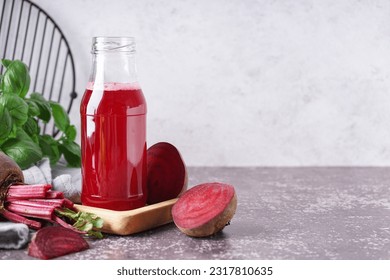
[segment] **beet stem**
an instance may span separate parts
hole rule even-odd
[[[67,199],[30,199],[27,201],[35,202],[39,204],[40,205],[46,205],[58,207],[66,207],[65,204],[67,205],[69,203],[64,201]],[[73,206],[73,203],[72,204]]]
[[[10,188],[15,190],[19,189],[23,190],[31,188],[34,189],[38,188],[38,189],[42,188],[46,190],[46,191],[50,190],[52,186],[49,184],[32,184],[28,185],[24,184],[19,184],[21,185],[11,185]]]
[[[64,202],[60,202],[56,201],[52,203],[38,201],[30,200],[14,200],[7,202],[6,206],[7,205],[15,205],[28,206],[35,207],[43,209],[51,209],[54,207],[61,207],[63,203]]]
[[[10,221],[17,223],[21,223],[25,224],[31,228],[34,229],[40,229],[42,226],[40,222],[28,219],[22,216],[15,213],[11,212],[6,209],[3,209],[2,211],[2,215],[7,219]]]
[[[74,209],[74,203],[70,200],[66,198],[64,198],[63,207],[67,208]]]
[[[51,186],[47,184],[44,184],[40,185],[12,185],[8,190],[7,196],[6,200],[19,199],[43,198],[45,198],[47,192],[50,190]]]
[[[15,204],[11,201],[6,207],[8,210],[16,214],[29,217],[39,218],[47,220],[52,220],[52,218],[54,211],[55,207],[53,206],[46,206],[40,207],[23,205]]]
[[[60,199],[64,198],[63,192],[57,191],[47,191],[45,197],[45,198],[56,199]]]

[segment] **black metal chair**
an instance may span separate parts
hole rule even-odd
[[[74,60],[68,42],[60,28],[50,16],[37,5],[27,0],[2,0],[0,4],[0,58],[15,59],[19,59],[28,65],[31,77],[30,92],[41,92],[46,99],[58,102],[70,113],[73,102],[77,96],[75,89],[75,71]],[[49,124],[42,127],[46,133],[52,129],[52,125]],[[0,74],[5,70],[1,66]],[[69,95],[62,95],[67,92]],[[54,130],[52,135],[56,134]]]

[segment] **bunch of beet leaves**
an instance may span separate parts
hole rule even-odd
[[[72,230],[78,233],[98,238],[102,238],[102,234],[100,230],[103,225],[103,219],[94,214],[83,212],[78,212],[74,207],[73,202],[63,196],[62,192],[52,190],[51,184],[44,184],[28,185],[24,184],[24,179],[22,171],[15,161],[0,151],[0,215],[12,222],[23,223],[27,225],[31,228],[37,230],[43,227],[45,222],[53,223]]]

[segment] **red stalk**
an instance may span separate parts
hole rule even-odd
[[[49,184],[40,184],[26,185],[23,184],[19,185],[12,185],[10,186],[10,190],[21,190],[23,191],[31,189],[31,190],[44,189],[45,191],[49,191],[51,189],[51,185]]]
[[[51,186],[47,184],[42,184],[44,185],[13,185],[8,189],[6,201],[7,200],[22,199],[41,198],[45,198],[46,194],[50,190]]]
[[[41,205],[49,205],[59,207],[71,208],[71,210],[74,206],[74,203],[70,200],[66,198],[58,198],[48,199],[44,198],[46,199],[29,199],[29,201],[36,202],[40,204]]]
[[[51,206],[43,206],[39,207],[33,206],[29,206],[14,204],[11,201],[7,207],[6,205],[6,209],[17,214],[29,217],[39,218],[47,220],[52,220],[53,213],[55,208],[54,206],[50,207]]]
[[[42,226],[40,222],[28,219],[15,213],[11,212],[6,209],[3,209],[1,214],[8,220],[17,223],[21,223],[25,224],[31,228],[34,229],[40,229]]]
[[[71,209],[74,209],[74,203],[70,200],[66,198],[64,198],[64,200],[63,207]]]
[[[52,203],[46,202],[42,203],[41,201],[27,200],[14,200],[7,202],[6,206],[7,205],[14,205],[29,206],[33,207],[46,208],[50,209],[54,207],[62,207],[63,201],[56,201]]]
[[[35,202],[39,204],[40,205],[46,205],[60,207],[66,207],[65,204],[65,199],[30,199],[27,201]]]
[[[63,192],[57,191],[52,191],[50,190],[46,192],[45,198],[55,199],[56,198],[64,198]]]

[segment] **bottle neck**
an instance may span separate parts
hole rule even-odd
[[[100,52],[93,54],[92,60],[92,69],[90,77],[89,82],[94,84],[94,87],[99,86],[104,86],[104,84],[118,83],[125,84],[137,84],[137,74],[136,67],[135,54],[127,52]]]
[[[117,83],[122,84],[133,84],[137,83],[135,55],[135,39],[132,37],[94,37],[92,45],[92,70],[89,82],[93,83],[95,90],[98,86],[104,89],[104,85]]]

